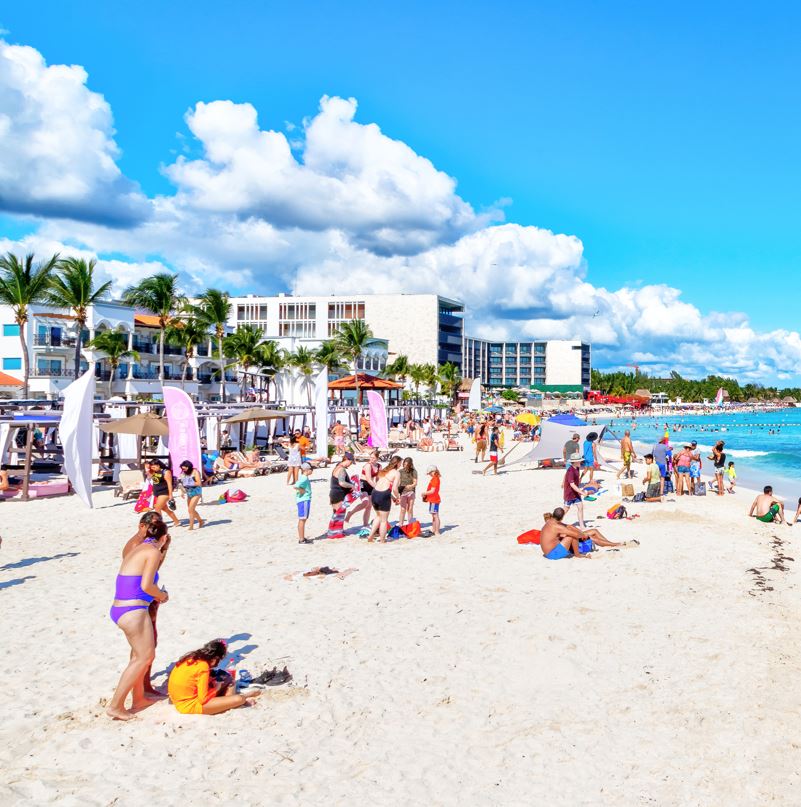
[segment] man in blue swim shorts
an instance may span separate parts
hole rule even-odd
[[[554,509],[553,513],[545,514],[545,523],[540,534],[540,545],[545,559],[556,560],[570,558],[590,558],[589,553],[598,547],[624,547],[625,543],[609,541],[596,529],[581,531],[576,528],[562,523],[566,511],[562,507]],[[638,545],[638,541],[632,541],[631,545]]]

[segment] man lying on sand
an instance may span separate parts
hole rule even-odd
[[[582,531],[577,528],[561,523],[566,511],[560,507],[549,513],[544,514],[545,523],[540,534],[540,545],[545,558],[553,560],[575,557],[586,558],[591,556],[587,553],[581,553],[579,549],[579,541],[591,540],[593,549],[600,547],[617,547],[626,546],[626,543],[609,541],[596,528]],[[632,545],[638,545],[637,541],[631,541]]]
[[[778,516],[778,523],[784,523],[784,503],[773,496],[773,490],[771,486],[765,486],[762,494],[758,494],[751,506],[749,513],[749,517],[753,516],[757,519],[765,523],[773,523]]]

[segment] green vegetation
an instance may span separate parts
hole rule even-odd
[[[662,392],[667,394],[670,400],[678,398],[686,402],[700,402],[714,399],[719,388],[723,388],[728,394],[728,402],[744,402],[754,399],[761,402],[789,396],[797,401],[801,400],[801,389],[769,387],[750,383],[741,386],[738,380],[712,375],[700,380],[685,379],[677,372],[672,372],[669,378],[654,378],[638,372],[634,373],[615,372],[605,373],[592,369],[591,388],[604,394],[615,395],[632,395],[639,389],[645,389],[652,393]]]

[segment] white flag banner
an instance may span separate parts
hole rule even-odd
[[[64,464],[65,470],[75,492],[88,507],[92,509],[92,470],[93,406],[96,386],[94,370],[92,367],[64,390],[64,402],[59,431],[64,454]]]
[[[314,386],[316,449],[317,457],[328,457],[328,369],[324,367],[316,377]]]

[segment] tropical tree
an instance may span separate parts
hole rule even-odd
[[[427,363],[422,365],[423,371],[422,378],[424,383],[429,389],[430,395],[433,395],[436,389],[438,377],[437,367],[433,364]]]
[[[410,364],[407,355],[400,354],[389,364],[385,368],[385,375],[398,379],[401,383],[405,384],[406,379],[409,375]]]
[[[197,303],[189,308],[190,312],[202,324],[206,327],[214,330],[217,341],[218,358],[219,362],[220,392],[221,400],[225,402],[225,380],[224,373],[226,360],[223,348],[223,341],[226,327],[232,308],[228,293],[217,289],[209,288],[198,299]]]
[[[299,346],[294,353],[290,354],[287,360],[288,364],[298,370],[303,379],[303,384],[306,388],[309,404],[312,407],[311,378],[315,371],[315,356],[314,352],[303,346]]]
[[[94,275],[96,264],[96,259],[87,260],[73,257],[58,261],[55,271],[51,278],[50,288],[46,300],[52,306],[71,309],[75,317],[77,328],[77,335],[74,358],[75,375],[76,379],[80,372],[81,338],[88,316],[88,307],[110,297],[112,282],[108,281],[95,288]]]
[[[190,361],[195,356],[197,346],[205,342],[208,337],[208,331],[192,316],[182,319],[173,318],[168,325],[165,334],[167,342],[183,349],[184,357],[182,364],[181,387],[184,388]]]
[[[125,289],[122,296],[123,302],[131,306],[148,311],[158,317],[159,325],[159,378],[163,383],[164,377],[164,346],[166,330],[177,311],[181,308],[185,301],[178,289],[177,275],[164,272],[155,274],[145,278],[137,284]]]
[[[260,344],[258,352],[256,366],[258,366],[261,376],[266,379],[266,388],[268,400],[269,400],[269,385],[274,379],[277,374],[286,364],[286,353],[279,347],[277,342],[273,340],[269,340]]]
[[[0,304],[11,307],[16,323],[19,327],[19,334],[23,363],[23,397],[27,399],[29,392],[30,362],[25,334],[25,330],[29,316],[29,306],[46,302],[52,275],[58,261],[57,254],[34,265],[34,254],[28,254],[21,260],[15,255],[10,252],[0,258]]]
[[[239,367],[242,374],[240,389],[240,395],[244,400],[248,368],[258,367],[261,362],[261,348],[264,336],[264,330],[252,324],[241,325],[234,333],[225,337],[223,344],[223,349],[226,356],[235,359],[235,363],[228,367]]]
[[[452,400],[461,382],[461,376],[458,367],[449,361],[439,366],[438,378],[442,393]]]
[[[411,364],[408,369],[408,373],[413,385],[416,398],[419,398],[419,388],[421,384],[425,382],[426,376],[426,370],[424,365],[420,364]]]
[[[338,347],[331,339],[323,342],[319,348],[315,351],[314,359],[317,364],[327,369],[329,373],[336,372],[343,368],[342,356]]]
[[[355,381],[357,407],[361,402],[361,393],[358,374],[358,361],[364,352],[368,343],[373,337],[373,333],[367,324],[362,320],[351,320],[340,325],[338,330],[334,337],[334,343],[345,359],[351,362],[353,369]]]
[[[108,396],[111,398],[113,382],[119,365],[123,359],[132,359],[139,362],[139,355],[137,351],[128,349],[128,340],[127,335],[119,331],[105,331],[98,334],[86,344],[92,349],[105,354],[105,358],[111,367],[108,385]]]

